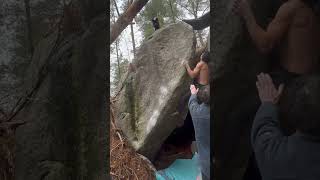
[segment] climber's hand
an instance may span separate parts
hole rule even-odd
[[[200,88],[195,89],[197,88],[193,85],[191,85],[190,88],[191,94],[193,94],[193,95],[198,93],[199,89]]]
[[[284,87],[283,83],[279,86],[278,91],[275,87],[269,74],[268,74],[261,73],[257,76],[258,80],[256,83],[256,84],[261,102],[270,102],[274,104],[277,104],[278,102]]]

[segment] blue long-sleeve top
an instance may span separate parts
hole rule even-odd
[[[263,180],[320,180],[320,138],[311,136],[297,132],[290,136],[285,136],[282,132],[280,128],[277,106],[271,103],[267,102],[262,104],[256,114],[252,128],[251,137],[251,141],[259,168],[263,178]]]

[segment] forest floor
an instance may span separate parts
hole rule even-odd
[[[13,180],[14,178],[14,147],[15,149],[14,142],[14,136],[13,132],[10,131],[5,128],[1,128],[0,126],[0,179],[3,180]]]
[[[129,144],[127,140],[120,129],[116,127],[115,123],[114,108],[111,100],[110,117],[111,121],[110,128],[110,174],[113,179],[119,180],[121,179],[144,180],[148,179],[149,180],[155,179],[155,172],[158,170],[164,169],[170,166],[175,160],[180,159],[192,159],[193,154],[191,150],[191,145],[192,139],[188,139],[183,141],[184,138],[178,137],[180,143],[174,142],[177,140],[177,136],[165,141],[161,148],[159,153],[156,158],[154,164],[144,157],[136,152]]]
[[[130,180],[150,180],[155,179],[155,170],[152,164],[144,157],[136,152],[129,144],[127,140],[122,133],[122,131],[116,127],[115,122],[114,110],[111,102],[111,108],[110,117],[111,121],[110,128],[110,173],[112,180],[123,180],[121,179]]]

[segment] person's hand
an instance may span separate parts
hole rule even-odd
[[[277,104],[278,102],[284,87],[283,83],[279,86],[278,91],[275,87],[269,74],[261,73],[257,76],[258,80],[256,83],[256,84],[261,102],[270,102],[274,104]]]
[[[247,15],[250,10],[250,6],[248,2],[246,1],[248,0],[234,0],[233,4],[232,5],[232,12],[235,14],[237,14],[244,17],[247,16]]]
[[[191,94],[193,94],[193,95],[198,93],[199,89],[200,88],[195,89],[197,88],[193,85],[191,85],[190,88]]]
[[[196,180],[201,180],[201,175],[198,175],[196,178]]]

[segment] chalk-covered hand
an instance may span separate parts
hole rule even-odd
[[[281,84],[278,89],[276,89],[269,74],[261,73],[257,76],[258,80],[256,83],[256,84],[261,102],[270,102],[274,104],[277,104],[278,102],[284,87],[284,86],[285,85]]]
[[[195,89],[197,88],[193,85],[191,85],[190,88],[191,94],[195,95],[196,94],[198,93],[199,89],[200,88]]]

